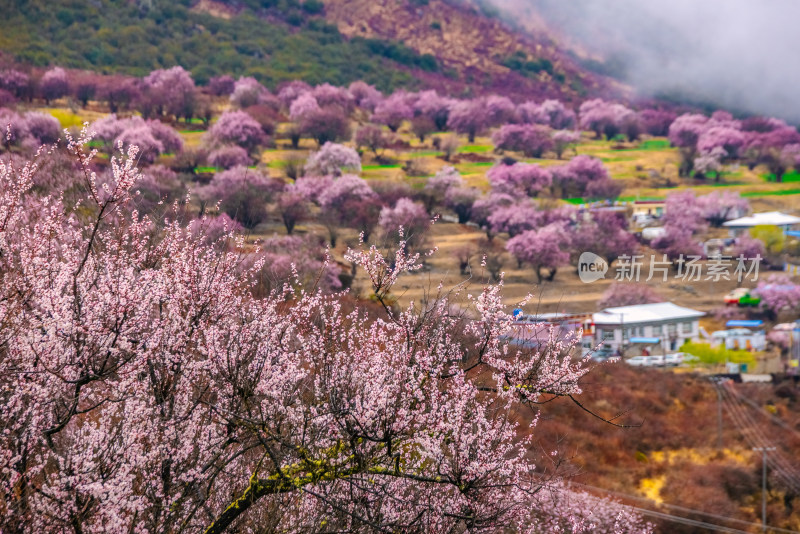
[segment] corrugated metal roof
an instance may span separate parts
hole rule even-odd
[[[800,223],[800,218],[790,215],[785,214],[781,212],[774,211],[768,212],[756,213],[752,215],[728,221],[722,224],[726,227],[752,227],[761,225],[774,226],[783,226],[792,225]]]
[[[607,324],[611,325],[626,324],[649,323],[664,321],[684,319],[692,319],[702,317],[705,313],[693,309],[682,307],[670,302],[647,304],[608,308],[600,312],[593,314],[593,322],[600,325]]]

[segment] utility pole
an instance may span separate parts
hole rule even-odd
[[[762,530],[766,531],[767,527],[766,512],[766,481],[767,451],[775,451],[776,447],[754,447],[753,450],[758,452],[762,452]]]
[[[723,427],[722,399],[721,387],[723,387],[718,381],[716,384],[716,390],[718,398],[718,429],[717,442],[718,450],[722,451],[723,445],[722,435]]]

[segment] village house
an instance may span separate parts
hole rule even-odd
[[[775,211],[769,212],[755,213],[751,215],[727,221],[722,224],[728,229],[731,237],[735,237],[748,231],[757,226],[771,226],[780,228],[785,232],[790,230],[795,226],[800,224],[800,217],[790,215]]]
[[[699,319],[706,314],[700,311],[679,306],[669,302],[646,304],[608,308],[593,314],[592,319],[595,331],[595,341],[615,351],[623,351],[630,346],[638,344],[658,348],[664,352],[676,351],[684,342],[697,340],[700,334]]]

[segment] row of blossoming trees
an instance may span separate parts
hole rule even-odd
[[[204,532],[247,531],[447,532],[480,530],[490,532],[644,532],[651,528],[615,504],[568,491],[534,464],[530,452],[535,436],[536,404],[552,398],[577,396],[588,364],[569,355],[575,340],[556,338],[536,349],[510,349],[503,340],[512,320],[501,303],[500,286],[487,286],[475,297],[440,291],[422,305],[396,309],[388,298],[399,277],[419,269],[418,256],[407,252],[403,241],[390,259],[374,247],[349,250],[348,258],[368,273],[374,297],[372,311],[312,287],[259,293],[259,278],[268,259],[224,228],[214,228],[206,218],[184,226],[180,202],[156,218],[137,211],[137,148],[111,160],[108,176],[94,173],[88,135],[67,143],[80,174],[63,173],[66,163],[48,148],[32,162],[0,162],[0,528],[5,532]]]
[[[521,264],[531,264],[540,280],[553,277],[559,267],[573,263],[581,249],[592,248],[594,231],[610,236],[601,253],[609,259],[634,252],[636,244],[623,217],[600,213],[585,214],[565,207],[555,208],[542,199],[576,197],[611,200],[621,194],[621,183],[612,179],[600,160],[578,155],[566,164],[547,168],[506,158],[489,171],[490,192],[467,187],[457,172],[448,167],[431,179],[421,192],[399,183],[368,183],[358,177],[362,155],[369,152],[378,159],[389,148],[408,148],[408,143],[395,133],[403,126],[424,141],[431,133],[449,130],[471,137],[491,131],[496,150],[515,152],[531,158],[553,155],[559,158],[580,140],[580,130],[592,130],[597,136],[638,138],[640,134],[666,135],[681,149],[684,173],[694,167],[698,176],[721,172],[723,163],[742,160],[751,165],[764,163],[779,177],[797,161],[797,131],[774,119],[735,120],[724,112],[708,117],[651,109],[635,111],[621,104],[592,99],[581,105],[577,114],[559,101],[515,103],[500,95],[463,100],[444,97],[431,90],[414,93],[399,91],[387,96],[360,81],[347,88],[289,82],[275,94],[251,78],[218,77],[201,90],[181,67],[155,71],[142,79],[107,78],[102,83],[130,88],[131,96],[123,101],[143,116],[110,115],[92,124],[98,146],[109,155],[120,147],[138,146],[140,164],[151,165],[137,188],[137,204],[142,213],[152,213],[193,192],[202,214],[219,207],[225,215],[214,221],[215,226],[254,228],[268,221],[283,223],[288,237],[274,238],[270,247],[276,254],[264,281],[268,288],[289,276],[297,250],[306,251],[298,271],[309,275],[320,267],[323,249],[316,238],[292,235],[297,225],[309,220],[324,226],[328,244],[335,246],[342,229],[349,228],[367,238],[389,234],[400,223],[408,230],[407,247],[422,245],[429,218],[446,210],[463,223],[474,223],[485,230],[489,241],[497,234],[509,235],[505,248]],[[737,196],[712,194],[706,197],[703,216],[666,219],[667,234],[652,245],[672,257],[699,252],[704,221],[723,222],[719,216],[745,204]],[[58,137],[58,121],[41,113],[2,110],[2,118],[10,125],[5,147],[23,153]],[[231,109],[222,113],[207,131],[202,149],[184,147],[180,135],[164,122],[177,119],[204,95],[228,99]],[[286,163],[288,181],[272,178],[266,170],[251,168],[277,136],[285,136],[295,148],[304,136],[315,140],[319,148],[305,163],[300,158]],[[208,184],[182,178],[206,164],[219,169]],[[336,266],[325,270],[324,285],[337,289],[343,281]],[[498,274],[503,264],[497,250],[487,258],[491,272]],[[4,70],[9,91],[24,74]],[[437,138],[446,158],[456,137]],[[63,87],[75,89],[86,80],[77,76]],[[54,68],[47,79],[66,76],[65,72]],[[359,152],[336,142],[353,140]],[[278,134],[277,123],[290,121]],[[498,247],[482,246],[484,253]]]

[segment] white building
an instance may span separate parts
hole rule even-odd
[[[711,343],[713,346],[724,345],[727,349],[738,350],[763,351],[766,347],[766,338],[764,330],[751,330],[747,328],[736,328],[712,332],[711,337]]]
[[[771,212],[756,213],[749,216],[731,220],[723,223],[723,226],[729,229],[730,235],[734,237],[756,226],[774,226],[780,228],[785,231],[790,230],[792,226],[800,224],[800,218],[780,212],[775,211]]]
[[[670,302],[658,303],[608,308],[592,315],[595,332],[595,341],[613,350],[622,349],[636,343],[643,343],[660,346],[664,352],[676,351],[685,341],[696,341],[699,337],[699,320],[706,313],[679,306]]]

